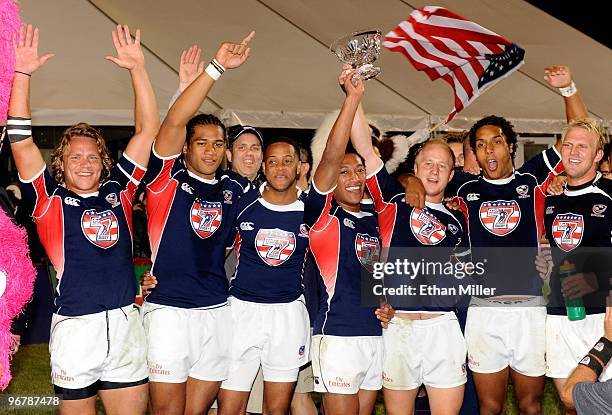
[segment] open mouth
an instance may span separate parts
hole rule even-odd
[[[498,162],[494,159],[488,159],[487,162],[488,170],[491,171],[496,171],[498,167]]]

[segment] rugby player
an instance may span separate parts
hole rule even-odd
[[[395,304],[395,318],[383,334],[385,355],[383,367],[383,385],[386,412],[390,414],[400,414],[413,412],[419,387],[425,383],[432,413],[459,413],[462,404],[466,377],[466,346],[454,309],[438,299],[431,299],[431,303],[421,302],[413,307],[400,307]],[[365,118],[360,108],[353,124],[351,139],[355,147],[364,158],[368,173],[367,188],[373,198],[378,218],[384,248],[401,248],[427,247],[448,248],[444,253],[437,252],[427,259],[439,258],[442,263],[450,260],[451,255],[463,256],[468,254],[465,218],[460,212],[449,211],[443,203],[445,187],[454,174],[455,161],[453,152],[445,140],[435,139],[426,142],[418,151],[415,161],[415,176],[421,180],[425,188],[425,205],[423,209],[414,208],[404,202],[405,193],[404,186],[391,177],[371,146]],[[448,345],[441,350],[439,344]]]
[[[148,348],[147,359],[151,384],[151,398],[153,413],[160,414],[202,413],[208,409],[218,392],[220,384],[228,375],[231,338],[229,307],[227,303],[228,283],[224,268],[226,247],[231,246],[235,236],[235,222],[239,200],[249,189],[249,183],[237,174],[218,170],[226,157],[226,128],[218,118],[210,114],[195,115],[212,87],[224,70],[240,67],[249,57],[248,43],[255,36],[253,31],[240,43],[225,43],[221,45],[210,65],[189,85],[172,106],[163,122],[151,152],[151,160],[147,177],[147,206],[153,266],[152,271],[158,283],[146,298],[143,307],[143,323],[147,334]]]
[[[30,76],[54,55],[38,56],[38,29],[28,25],[22,27],[15,43],[16,65],[9,110],[8,135],[22,185],[24,201],[30,208],[42,243],[56,271],[59,282],[55,295],[55,312],[52,318],[50,345],[52,380],[56,394],[63,396],[59,410],[61,414],[95,414],[96,394],[100,397],[108,413],[127,414],[143,414],[147,406],[146,344],[138,307],[132,304],[135,298],[131,229],[132,203],[136,189],[145,172],[151,145],[159,127],[159,119],[154,93],[147,74],[138,29],[133,39],[127,26],[117,26],[111,35],[118,56],[105,57],[118,66],[129,70],[135,97],[135,132],[118,163],[113,165],[103,137],[99,131],[85,123],[76,124],[65,131],[52,155],[51,174],[47,169],[41,153],[32,139],[29,102]]]
[[[314,334],[312,347],[313,373],[315,380],[315,391],[323,393],[325,414],[372,414],[378,390],[382,387],[382,350],[381,327],[375,314],[375,308],[361,307],[361,268],[371,269],[380,256],[381,246],[376,217],[361,210],[361,202],[365,188],[366,169],[360,156],[354,153],[345,153],[354,116],[364,92],[363,80],[352,81],[354,69],[341,73],[340,80],[346,91],[346,97],[339,115],[331,131],[320,162],[314,175],[310,191],[305,203],[305,219],[310,228],[310,247],[321,276],[320,302],[321,306],[314,321]]]
[[[602,335],[605,310],[605,300],[610,286],[612,247],[611,239],[612,225],[612,192],[612,181],[604,178],[597,170],[598,164],[604,156],[605,135],[595,121],[588,119],[570,121],[562,137],[561,155],[567,178],[567,182],[563,194],[556,196],[550,196],[546,198],[545,225],[546,235],[551,245],[555,270],[551,278],[551,297],[546,325],[546,342],[547,376],[553,378],[557,390],[561,393],[568,378],[575,366]],[[563,304],[563,296],[571,299],[582,298],[586,308],[586,319],[570,322]],[[559,265],[567,259],[577,268],[576,273],[559,281]],[[599,379],[604,382],[612,377],[612,365],[604,370]],[[566,407],[566,413],[572,413],[572,408]]]

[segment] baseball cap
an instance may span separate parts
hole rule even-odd
[[[254,127],[249,125],[236,125],[228,127],[227,134],[229,141],[229,145],[230,149],[233,144],[242,134],[249,133],[254,135],[258,138],[263,148],[263,137],[260,131]]]

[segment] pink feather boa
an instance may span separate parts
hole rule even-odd
[[[19,15],[19,11],[13,0],[0,0],[0,62],[3,62],[0,66],[0,125],[6,121],[7,117],[9,99],[14,75],[15,57],[13,45],[12,41],[13,35],[18,33],[21,23]]]
[[[9,362],[10,356],[10,350],[14,340],[10,332],[12,320],[21,313],[26,303],[31,299],[36,272],[29,256],[26,231],[14,224],[0,208],[0,286],[6,280],[5,291],[0,293],[0,390],[4,390],[11,379]]]

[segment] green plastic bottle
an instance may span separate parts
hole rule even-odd
[[[564,300],[566,307],[567,315],[570,321],[584,320],[586,316],[586,312],[582,298],[570,299],[564,296]],[[575,265],[566,260],[560,265],[559,270],[560,280],[564,281],[562,280],[577,272],[576,271]]]

